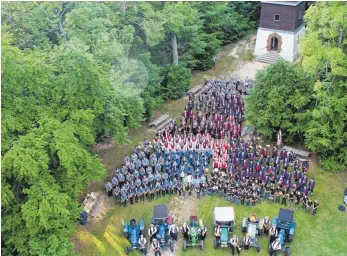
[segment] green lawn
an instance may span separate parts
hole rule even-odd
[[[310,172],[310,176],[313,175],[318,185],[313,198],[317,197],[320,203],[320,208],[316,217],[313,217],[309,214],[301,209],[295,211],[294,218],[297,223],[297,228],[293,242],[289,244],[292,255],[318,255],[316,256],[325,255],[347,255],[347,212],[342,213],[337,210],[337,206],[342,203],[342,195],[347,179],[347,173],[339,174],[330,174],[318,168]],[[253,213],[260,217],[268,216],[272,219],[279,211],[281,205],[264,202],[255,209],[249,208],[243,206],[235,207],[236,221],[236,235],[240,238],[242,237],[241,230],[241,224],[242,216],[247,216]],[[208,197],[200,202],[197,211],[199,218],[203,218],[210,232],[212,229],[212,216],[213,208],[217,206],[226,206],[231,204],[222,198],[216,196],[214,197]],[[267,255],[267,238],[263,235],[260,239],[262,248],[259,254],[256,253],[256,248],[252,248],[247,255]],[[209,232],[204,253],[206,255],[212,255],[216,251],[213,247],[213,233]],[[195,247],[194,249],[180,255],[198,255],[202,253]],[[230,255],[230,249],[218,248],[218,255]]]
[[[328,173],[318,168],[310,171],[310,176],[314,176],[317,182],[317,186],[314,197],[318,198],[320,202],[320,208],[315,218],[300,209],[295,212],[294,217],[297,222],[297,228],[293,242],[290,245],[292,255],[346,255],[347,247],[346,239],[347,235],[347,213],[342,213],[337,210],[337,206],[341,203],[343,190],[346,185],[347,177],[347,173],[337,174]],[[128,220],[133,217],[137,219],[144,218],[147,229],[152,214],[153,204],[170,203],[170,197],[166,197],[151,202],[139,203],[125,208],[118,206],[111,209],[100,222],[91,227],[80,227],[77,234],[78,240],[76,244],[77,251],[82,255],[86,256],[103,255],[125,255],[124,249],[127,244],[127,240],[123,238],[121,220]],[[203,219],[208,229],[207,239],[205,245],[204,255],[212,255],[216,253],[219,255],[230,255],[230,249],[222,248],[215,250],[213,247],[213,232],[212,215],[214,207],[219,206],[227,206],[231,204],[219,196],[207,196],[198,203],[196,211],[191,213]],[[235,206],[236,220],[237,222],[235,232],[240,239],[242,237],[241,230],[241,224],[242,216],[247,216],[254,213],[261,217],[269,216],[271,219],[279,213],[280,206],[276,204],[271,204],[264,202],[254,209],[243,206]],[[198,247],[194,248],[188,248],[187,252],[182,251],[182,238],[180,235],[179,244],[179,251],[175,254],[180,255],[201,255],[202,253]],[[267,238],[263,235],[260,239],[262,247],[261,252],[257,254],[255,248],[252,247],[248,255],[268,255],[267,252]],[[139,255],[139,253],[132,253],[129,255]]]

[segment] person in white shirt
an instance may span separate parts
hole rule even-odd
[[[154,239],[157,232],[157,231],[156,227],[152,224],[151,224],[148,230],[148,234],[150,238],[150,243],[152,243],[153,237]]]
[[[247,251],[248,253],[250,241],[250,236],[249,234],[245,234],[247,235],[243,238],[244,250],[245,251]]]
[[[185,240],[188,240],[189,236],[188,238],[188,234],[190,230],[189,226],[185,223],[184,223],[181,229],[181,231],[183,234]]]
[[[219,226],[215,227],[214,234],[217,241],[219,244],[221,232],[221,225],[217,225]]]
[[[143,235],[142,233],[141,235],[138,242],[140,247],[140,249],[143,253],[144,256],[146,255],[146,244],[147,242],[144,236]]]
[[[282,246],[279,238],[278,238],[274,240],[271,245],[272,246],[272,250],[271,251],[270,256],[277,256],[277,252],[281,250]]]
[[[155,256],[161,256],[160,248],[160,244],[158,240],[155,238],[153,238],[152,245],[152,249],[154,250],[155,254]]]
[[[278,231],[276,227],[276,226],[273,225],[270,229],[269,231],[270,237],[270,243],[271,243],[276,239],[278,235]]]
[[[232,255],[235,255],[235,248],[236,250],[238,255],[240,255],[240,249],[238,243],[238,239],[236,235],[234,235],[231,239],[230,241],[231,245]]]
[[[199,234],[201,240],[205,240],[207,231],[207,228],[203,225],[201,225],[198,230],[198,234]]]
[[[169,233],[171,237],[174,241],[177,241],[178,228],[177,228],[176,224],[173,223],[171,226],[170,224]]]

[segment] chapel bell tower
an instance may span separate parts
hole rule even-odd
[[[260,22],[257,34],[256,43],[254,54],[256,56],[256,60],[263,62],[270,63],[274,62],[279,56],[290,62],[294,62],[299,53],[298,44],[298,39],[304,34],[305,28],[303,17],[305,10],[305,2],[301,1],[282,1],[278,2],[270,1],[261,1],[261,11]]]

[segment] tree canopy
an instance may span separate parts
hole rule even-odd
[[[347,2],[324,2],[316,4],[309,8],[305,16],[305,20],[307,23],[307,32],[303,40],[301,48],[303,57],[303,68],[318,78],[313,86],[314,91],[312,97],[315,102],[315,106],[312,110],[308,110],[309,118],[305,134],[305,142],[308,148],[318,153],[321,158],[323,166],[328,169],[335,170],[343,170],[347,165],[347,60]]]
[[[98,157],[90,152],[91,146],[96,142],[113,140],[118,143],[129,142],[128,131],[141,125],[142,121],[150,116],[163,100],[178,98],[186,92],[191,80],[191,69],[209,69],[213,63],[212,59],[221,45],[239,38],[247,31],[254,28],[254,12],[258,3],[227,3],[230,13],[219,7],[220,3],[210,3],[211,10],[205,10],[205,3],[173,2],[124,2],[2,2],[2,103],[1,107],[2,113],[2,254],[7,255],[74,255],[73,246],[69,240],[74,231],[80,209],[78,199],[80,193],[93,180],[99,180],[105,172],[105,168]],[[219,15],[227,16],[230,21],[216,25],[214,30],[209,28],[213,25],[207,17]],[[242,10],[238,16],[242,21],[239,25],[233,17],[238,9]],[[227,34],[229,24],[234,26],[234,32]]]

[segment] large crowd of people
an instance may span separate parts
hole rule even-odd
[[[231,79],[210,79],[205,82],[204,93],[195,98],[193,94],[189,94],[189,100],[182,114],[180,125],[173,121],[165,128],[157,133],[152,142],[145,140],[142,145],[137,145],[131,156],[125,155],[122,166],[114,171],[114,177],[105,185],[109,196],[115,196],[116,201],[126,206],[140,201],[149,200],[170,194],[178,194],[182,196],[191,196],[194,192],[198,198],[202,196],[216,194],[224,196],[231,202],[241,205],[256,207],[256,204],[264,200],[284,205],[291,204],[296,210],[301,202],[304,210],[311,211],[315,216],[318,206],[318,201],[312,202],[308,195],[313,193],[315,182],[313,178],[309,180],[307,173],[309,166],[309,162],[298,160],[293,153],[285,150],[279,151],[276,145],[272,148],[259,146],[257,137],[253,137],[246,141],[241,138],[241,128],[244,112],[244,102],[243,97],[246,92],[244,85],[240,80]],[[212,171],[209,170],[212,163]]]
[[[106,185],[106,190],[109,196],[113,196],[123,206],[174,194],[184,197],[195,196],[199,199],[204,196],[219,195],[224,197],[232,203],[254,208],[264,200],[298,209],[300,204],[303,210],[310,212],[315,216],[319,205],[317,200],[313,201],[309,196],[313,194],[316,181],[308,176],[309,162],[299,160],[292,151],[279,150],[277,146],[260,146],[258,137],[254,136],[244,139],[240,138],[244,113],[244,97],[246,93],[246,88],[240,80],[231,79],[210,79],[205,82],[204,93],[196,97],[190,93],[188,102],[181,116],[180,125],[173,120],[167,127],[157,132],[152,142],[145,139],[142,144],[135,147],[131,155],[125,155],[121,167],[115,169],[113,178]],[[264,233],[270,235],[270,243],[274,249],[277,242],[276,228],[271,226],[271,222],[267,216],[264,223]],[[150,226],[149,231],[150,241],[156,254],[160,255],[160,244],[155,239],[155,229]],[[234,235],[231,240],[233,256],[235,251],[239,254],[241,250],[238,244],[238,238]],[[247,235],[243,240],[244,250],[248,252]],[[143,236],[140,242],[144,251],[146,242]],[[188,229],[184,226],[180,229],[185,236]],[[206,236],[207,229],[203,227],[202,236]],[[177,229],[174,233],[177,239]]]
[[[182,115],[180,125],[173,121],[165,128],[157,132],[152,142],[145,139],[142,145],[137,145],[133,151],[132,155],[125,155],[122,166],[114,171],[114,176],[106,185],[106,190],[109,196],[113,196],[117,202],[125,206],[147,200],[151,200],[171,194],[176,194],[187,198],[194,194],[198,199],[207,195],[218,195],[223,196],[232,203],[249,207],[255,207],[264,200],[298,209],[299,205],[306,211],[311,211],[315,216],[319,204],[317,200],[313,202],[309,196],[313,194],[315,186],[315,180],[308,177],[309,162],[299,160],[292,151],[279,150],[277,146],[272,147],[259,145],[258,137],[254,136],[246,140],[241,138],[241,133],[244,110],[244,96],[246,92],[244,84],[240,80],[230,79],[211,79],[206,81],[203,93],[196,98],[193,94],[189,94],[189,99]],[[264,226],[266,234],[272,231],[268,220]]]

